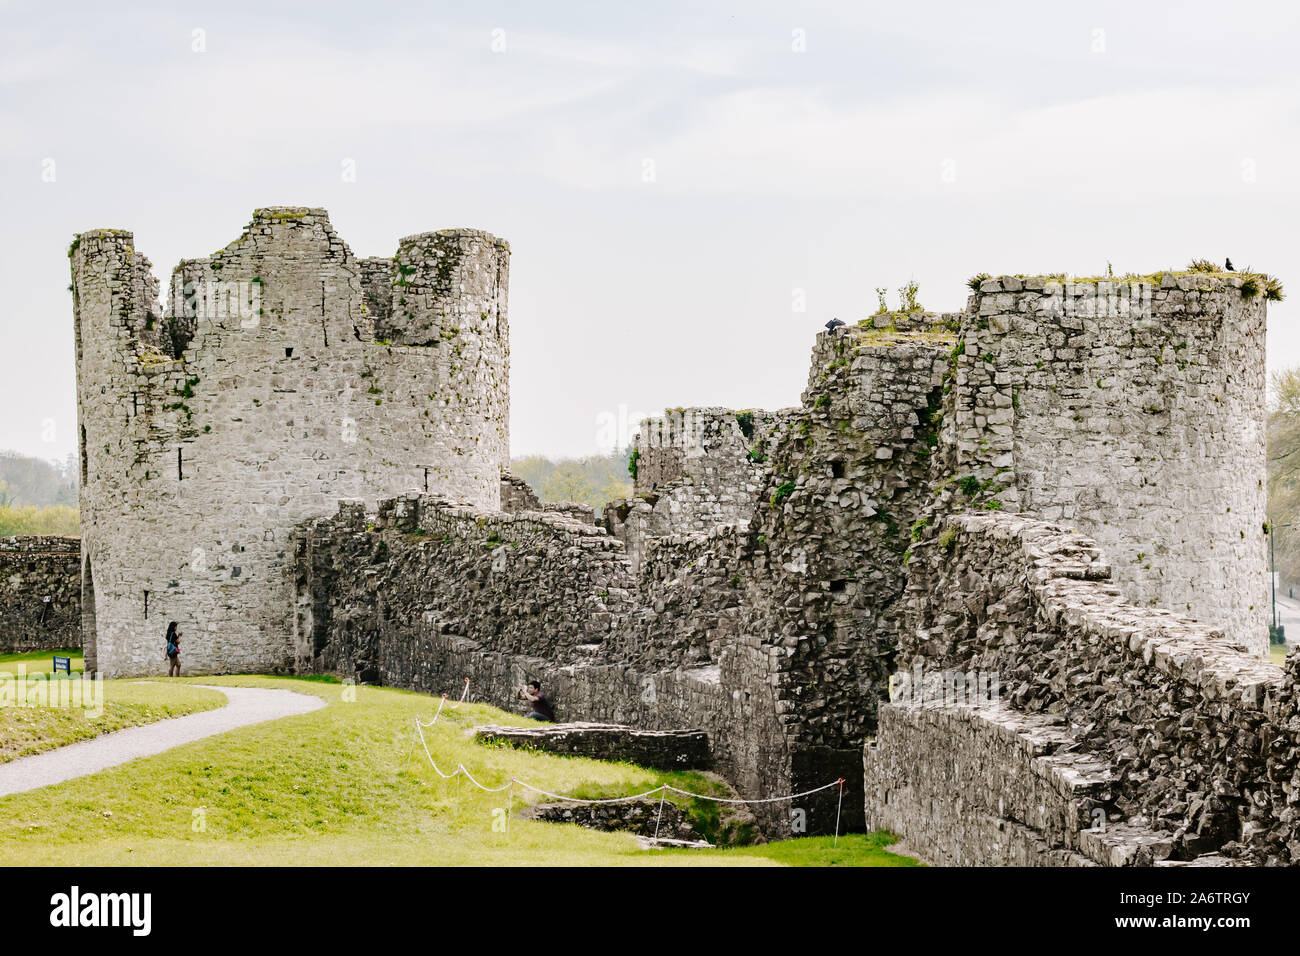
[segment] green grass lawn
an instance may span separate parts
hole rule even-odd
[[[641,850],[632,836],[520,819],[513,814],[530,796],[524,792],[488,794],[437,777],[414,736],[412,717],[432,718],[437,699],[386,688],[355,687],[355,702],[347,702],[343,686],[315,681],[258,677],[203,677],[202,683],[285,688],[322,697],[328,706],[314,712],[241,729],[44,790],[0,798],[0,840],[7,864],[175,865],[179,864],[450,865],[915,865],[913,860],[889,854],[887,834],[843,835],[834,849],[830,838],[809,838],[759,846],[709,850]],[[639,767],[475,743],[464,733],[471,725],[527,722],[488,706],[468,704],[443,716],[425,735],[439,765],[448,770],[463,762],[482,783],[493,787],[514,777],[560,793],[636,793],[668,781],[698,791],[718,785],[702,774],[664,774]],[[499,828],[509,814],[508,832]]]
[[[61,649],[59,650],[0,655],[0,672],[18,673],[18,664],[24,665],[23,670],[29,674],[53,672],[53,656],[69,657],[71,670],[75,673],[84,672],[84,662],[81,649]]]
[[[84,707],[0,706],[0,763],[125,728],[222,706],[226,703],[222,694],[202,688],[179,683],[108,680],[102,682],[102,713],[96,714]],[[17,674],[21,663],[28,674],[50,674],[53,653],[72,657],[71,665],[75,674],[82,671],[80,650],[0,656],[0,671]],[[66,680],[61,673],[56,681]]]
[[[1290,644],[1270,644],[1270,659],[1272,663],[1282,666],[1285,664],[1286,655],[1291,646]]]

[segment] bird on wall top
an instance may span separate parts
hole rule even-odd
[[[1234,269],[1230,258],[1225,259],[1225,265],[1226,271],[1232,272]]]
[[[826,323],[824,327],[828,330],[828,334],[834,334],[837,328],[838,328],[846,324],[836,317]]]

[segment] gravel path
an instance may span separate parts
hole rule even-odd
[[[198,685],[218,691],[227,697],[228,704],[224,707],[118,731],[35,755],[0,764],[0,796],[28,791],[87,775],[143,757],[154,755],[184,744],[245,726],[312,711],[324,706],[322,698],[281,689],[263,689],[228,686]]]

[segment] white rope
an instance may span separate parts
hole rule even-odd
[[[463,773],[466,778],[477,787],[485,792],[494,793],[503,791],[513,786],[514,780],[512,779],[502,786],[493,788],[488,787],[477,780],[463,764],[458,764],[458,772]]]
[[[592,799],[575,797],[556,793],[537,787],[524,781],[512,779],[502,786],[493,788],[480,783],[463,764],[458,763],[456,770],[448,774],[439,768],[428,747],[422,728],[431,725],[434,721],[424,725],[416,716],[417,735],[427,758],[437,774],[445,780],[461,774],[478,788],[486,792],[500,792],[517,783],[520,787],[552,799],[586,805],[612,804],[630,802],[670,790],[683,796],[716,802],[734,804],[763,804],[793,800],[821,792],[839,784],[838,780],[820,787],[794,794],[767,798],[741,799],[699,794],[666,784],[662,784],[645,792],[621,797]]]
[[[470,684],[470,677],[464,677],[464,685],[461,697],[455,704],[450,705],[450,709],[454,710],[459,708],[466,700]]]
[[[438,709],[433,718],[427,723],[420,721],[418,715],[414,718],[418,726],[428,727],[433,726],[437,721],[446,703],[446,694],[443,694],[439,703]]]
[[[708,796],[703,793],[693,793],[688,790],[678,790],[674,787],[663,785],[674,793],[679,793],[683,796],[695,797],[695,800],[712,800],[716,804],[778,804],[785,800],[797,800],[801,797],[809,796],[835,787],[839,779],[822,787],[818,787],[798,793],[788,793],[788,795],[776,797],[756,797],[752,800],[734,800],[727,797],[720,797]]]
[[[720,797],[695,793],[666,784],[662,784],[648,791],[623,797],[594,799],[582,798],[551,792],[514,778],[499,787],[489,787],[478,781],[462,763],[458,763],[455,771],[447,774],[439,768],[430,751],[422,729],[436,724],[446,702],[447,695],[443,694],[433,719],[426,723],[421,721],[417,714],[414,718],[418,737],[428,760],[437,774],[444,779],[463,776],[479,789],[490,794],[510,789],[513,802],[513,788],[516,784],[522,788],[552,799],[585,805],[598,805],[624,803],[642,799],[657,793],[661,796],[659,811],[661,816],[666,792],[670,791],[690,798],[730,804],[765,804],[790,801],[815,794],[836,786],[840,787],[835,836],[837,842],[843,793],[843,782],[842,778],[822,786],[798,793],[774,797],[749,799]],[[452,708],[464,703],[469,686],[469,678],[466,678],[462,697]],[[457,803],[459,806],[459,778],[457,788]]]
[[[641,799],[660,792],[666,785],[657,786],[645,792],[632,795],[614,798],[593,799],[579,798],[550,792],[518,780],[519,785],[523,788],[553,799],[587,805],[597,805],[629,802]]]
[[[429,761],[435,771],[441,778],[446,779],[456,776],[461,772],[461,765],[458,764],[457,770],[450,774],[443,772],[437,765],[427,745],[418,716],[415,721],[418,737]]]

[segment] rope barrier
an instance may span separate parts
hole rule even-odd
[[[657,794],[660,798],[655,830],[656,839],[667,791],[671,791],[685,797],[721,803],[746,805],[775,803],[794,800],[813,795],[835,787],[839,787],[834,842],[835,847],[838,843],[845,779],[841,778],[824,785],[797,793],[767,798],[727,798],[695,793],[665,783],[642,793],[612,798],[581,798],[549,791],[512,777],[500,787],[489,787],[477,780],[464,764],[458,762],[455,771],[448,773],[439,768],[430,750],[422,729],[435,725],[447,703],[447,695],[443,694],[433,718],[426,723],[417,715],[413,718],[420,743],[431,766],[442,779],[457,779],[456,809],[459,817],[460,795],[460,778],[464,777],[478,789],[487,793],[498,793],[509,789],[509,805],[506,818],[506,832],[508,838],[510,817],[513,806],[513,794],[515,786],[552,799],[583,805],[600,805],[632,802]],[[461,699],[450,708],[455,709],[465,702],[470,679],[466,677]]]
[[[843,778],[819,787],[792,794],[766,798],[727,798],[697,793],[666,784],[636,794],[612,798],[580,798],[568,795],[555,793],[514,778],[498,788],[489,787],[478,781],[464,765],[459,763],[455,771],[448,773],[439,768],[430,751],[422,729],[431,725],[437,720],[425,724],[415,717],[418,738],[427,758],[437,774],[444,779],[462,775],[483,792],[501,792],[516,783],[522,788],[550,798],[585,805],[615,804],[634,801],[665,791],[670,791],[686,797],[730,804],[765,804],[793,800],[819,793],[836,786],[840,787],[840,798],[842,804]]]
[[[462,704],[466,702],[466,697],[468,693],[470,684],[470,677],[464,677],[464,684],[461,697],[455,704],[451,705],[449,709],[455,710],[459,708]]]

